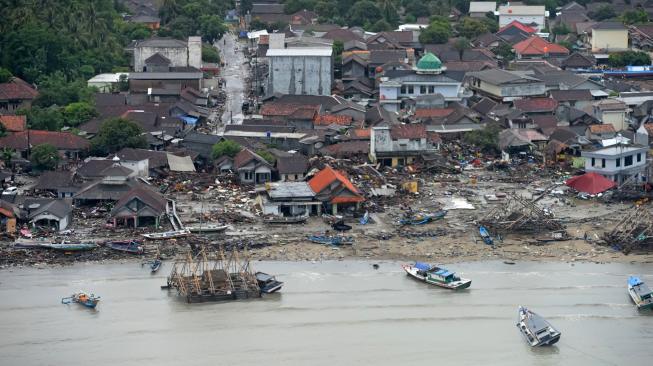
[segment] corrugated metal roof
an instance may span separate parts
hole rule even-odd
[[[332,54],[332,48],[325,48],[327,47],[317,48],[302,47],[298,48],[272,49],[267,50],[266,57],[292,56],[313,56],[330,57]]]

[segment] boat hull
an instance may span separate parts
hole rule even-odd
[[[404,269],[408,276],[431,285],[453,290],[460,290],[468,288],[471,286],[471,280],[462,278],[458,281],[449,283],[445,283],[436,281],[429,280],[427,276],[422,276],[419,272],[415,267],[409,265],[405,265],[401,267]]]
[[[226,231],[225,230],[229,227],[226,225],[222,226],[216,226],[196,227],[188,227],[188,230],[193,233],[213,233]]]
[[[551,326],[548,322],[538,315],[524,308],[520,307],[518,314],[518,321],[516,325],[526,342],[532,347],[550,346],[555,344],[561,339],[561,333]],[[537,324],[531,318],[537,317]],[[533,326],[528,323],[539,325]]]
[[[637,295],[631,285],[628,288],[629,295],[635,304],[638,309],[645,310],[653,310],[653,301],[642,301]]]

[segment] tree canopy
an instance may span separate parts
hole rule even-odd
[[[212,158],[217,159],[221,157],[227,155],[225,156],[233,157],[241,151],[242,147],[237,143],[233,141],[229,140],[223,140],[213,145],[212,150]]]
[[[486,22],[482,20],[479,20],[468,17],[464,18],[457,24],[456,29],[461,36],[469,39],[473,39],[482,34],[489,32],[489,28]]]
[[[634,51],[625,51],[625,52],[609,54],[608,63],[613,67],[636,66],[651,65],[651,59],[648,53],[644,52]]]
[[[140,126],[131,121],[120,118],[114,118],[106,121],[102,124],[98,133],[92,141],[91,149],[94,154],[104,156],[120,150],[125,147],[134,148],[147,148],[147,143],[146,138],[142,135],[143,131]]]
[[[33,148],[30,156],[30,160],[34,167],[39,170],[55,170],[60,160],[60,157],[56,148],[49,144],[42,144],[36,146]]]
[[[422,31],[419,37],[419,41],[422,43],[429,44],[429,43],[442,44],[447,42],[452,35],[452,31],[449,22],[437,19],[430,23],[428,27]]]

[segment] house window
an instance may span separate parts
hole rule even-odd
[[[595,165],[595,159],[593,156],[591,159],[591,166],[594,167]]]
[[[604,159],[602,159],[602,162],[601,167],[604,168],[605,168],[606,164],[606,160]]]
[[[420,94],[426,94],[427,92],[427,87],[425,86],[420,86]]]
[[[429,86],[429,94],[431,94],[435,93],[435,87],[433,86]]]
[[[408,94],[413,94],[414,92],[414,88],[411,84],[409,87],[408,85]]]
[[[244,172],[244,180],[252,180],[253,178],[253,172]]]
[[[616,167],[620,167],[621,165],[621,158],[617,158],[616,161]]]
[[[402,94],[406,94],[406,87],[407,86],[403,85],[401,87],[400,93]]]
[[[637,156],[637,162],[641,162],[641,153],[638,153]]]
[[[629,155],[624,158],[624,166],[629,166],[633,165],[633,155]]]

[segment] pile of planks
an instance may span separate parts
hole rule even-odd
[[[643,206],[636,206],[628,211],[611,232],[604,233],[603,238],[605,244],[621,250],[626,254],[636,250],[649,250],[653,249],[653,216],[647,208]]]
[[[505,233],[510,232],[533,233],[537,233],[545,231],[559,231],[564,229],[564,226],[553,217],[552,213],[540,207],[533,201],[525,199],[516,195],[510,195],[504,204],[497,207],[490,211],[485,217],[480,220],[480,223],[496,232],[501,232]]]

